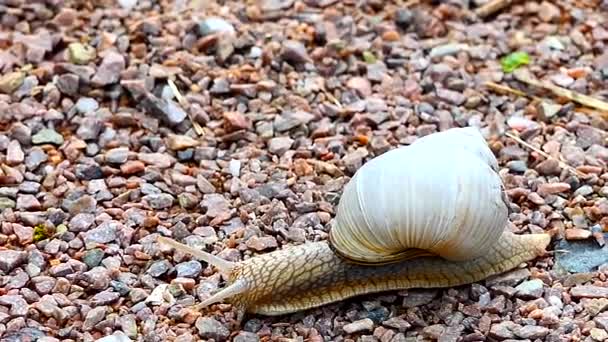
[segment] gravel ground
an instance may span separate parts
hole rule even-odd
[[[608,252],[603,239],[608,229],[606,121],[599,112],[527,86],[502,70],[500,59],[511,52],[526,51],[531,57],[526,69],[541,80],[601,99],[608,100],[608,1],[585,0],[531,1],[511,6],[484,20],[472,13],[483,1],[452,0],[405,4],[375,0],[334,0],[194,1],[137,1],[1,0],[0,5],[0,246],[0,340],[5,341],[224,341],[509,341],[600,341],[608,339]],[[156,234],[168,235],[233,261],[307,241],[325,239],[344,184],[366,160],[424,135],[458,126],[479,126],[498,156],[513,209],[511,230],[524,233],[546,231],[554,234],[553,252],[505,275],[453,289],[413,290],[356,298],[314,310],[276,318],[247,316],[241,327],[235,327],[231,305],[219,304],[199,313],[191,308],[224,284],[211,267],[153,244]],[[518,89],[543,100],[492,91],[483,85],[488,81]],[[551,158],[504,136],[510,130]],[[172,80],[186,100],[182,106],[166,80]],[[190,2],[202,8],[184,11]]]

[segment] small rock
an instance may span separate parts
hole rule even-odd
[[[85,117],[82,121],[79,127],[76,132],[77,136],[84,140],[96,140],[99,136],[103,128],[103,122],[99,119],[95,117]]]
[[[512,339],[516,338],[515,337],[514,331],[520,327],[513,322],[509,321],[498,323],[492,325],[488,336],[499,340]]]
[[[18,210],[31,211],[37,211],[41,209],[41,205],[37,198],[33,195],[27,194],[20,194],[17,198],[16,207]]]
[[[283,47],[282,58],[289,63],[296,65],[302,64],[312,61],[307,51],[305,46],[301,42],[293,40],[288,40],[283,43]]]
[[[514,332],[516,336],[525,339],[529,339],[534,340],[543,338],[549,333],[549,329],[545,327],[539,326],[528,325],[515,329]]]
[[[405,332],[407,330],[411,327],[411,324],[404,319],[399,317],[393,317],[381,323],[385,326],[397,329],[401,332]]]
[[[343,326],[343,330],[348,334],[352,334],[357,332],[366,331],[372,331],[374,324],[372,320],[368,318],[367,318],[360,320],[347,324]]]
[[[11,94],[20,87],[23,83],[26,75],[22,72],[10,72],[0,77],[0,92],[7,94]]]
[[[407,29],[409,27],[413,20],[414,15],[411,10],[410,10],[406,8],[399,8],[395,13],[395,22],[399,27],[403,29]]]
[[[25,159],[25,164],[28,170],[32,171],[38,168],[40,165],[48,160],[48,157],[46,153],[39,147],[34,147],[30,149],[29,153]]]
[[[26,262],[27,258],[27,253],[22,251],[8,250],[0,250],[0,270],[7,274],[17,267]]]
[[[256,334],[252,332],[242,331],[234,337],[233,342],[258,342],[261,340],[260,339],[257,334]]]
[[[116,292],[112,292],[108,290],[97,293],[97,294],[94,295],[90,301],[90,303],[94,306],[98,306],[109,305],[115,302],[120,298],[120,294]]]
[[[120,54],[113,51],[109,51],[104,57],[101,64],[98,68],[96,73],[93,77],[91,81],[95,84],[99,86],[104,86],[110,84],[117,83],[120,79],[121,73],[125,68],[125,61],[124,57]]]
[[[516,291],[516,296],[523,299],[534,299],[538,298],[542,295],[543,291],[543,281],[539,279],[535,279],[527,281],[522,283],[515,288],[517,292]]]
[[[111,149],[106,152],[105,157],[106,162],[116,164],[122,164],[126,162],[128,158],[129,154],[129,148],[125,147],[118,147],[120,148],[115,148]]]
[[[274,124],[274,128],[279,132],[284,132],[290,130],[299,126],[308,124],[314,117],[314,115],[310,113],[303,111],[294,111],[292,112],[284,112],[280,115],[275,117]]]
[[[590,331],[590,336],[596,341],[604,341],[608,340],[608,333],[605,329],[593,328]]]
[[[15,165],[20,164],[24,161],[25,156],[20,144],[18,140],[12,140],[9,144],[7,148],[6,160],[7,164],[11,165]]]
[[[184,121],[187,117],[187,114],[178,104],[171,100],[167,99],[160,99],[151,94],[147,94],[141,102],[142,107],[143,107],[151,114],[157,117],[171,125],[178,125]]]
[[[0,209],[15,208],[16,206],[16,205],[15,201],[9,198],[4,197],[0,197]]]
[[[565,238],[568,240],[583,240],[588,239],[592,235],[591,231],[585,229],[575,228],[565,229]]]
[[[93,224],[95,220],[95,215],[88,213],[79,213],[74,216],[68,223],[69,230],[73,232],[82,232],[88,230]]]
[[[200,142],[188,136],[171,134],[168,139],[168,144],[169,149],[176,151],[183,150],[189,148],[199,146]]]
[[[273,138],[268,141],[268,151],[276,155],[280,156],[282,155],[290,149],[294,142],[294,140],[289,137],[275,137],[277,138]]]
[[[608,298],[608,287],[603,287],[591,285],[585,285],[583,286],[576,286],[570,290],[570,294],[572,297],[583,298]]]
[[[61,93],[66,94],[64,95],[74,96],[78,95],[79,89],[79,79],[78,75],[70,73],[65,74],[61,75],[57,78],[57,87]]]
[[[85,114],[90,113],[95,111],[99,108],[99,104],[95,99],[88,97],[80,97],[74,106],[78,113]],[[100,133],[96,133],[96,135],[94,136],[96,136]]]
[[[571,188],[570,184],[561,182],[557,182],[559,183],[545,183],[540,185],[537,192],[542,196],[557,194],[569,191]]]
[[[431,49],[429,53],[429,57],[434,58],[438,58],[450,55],[454,55],[459,53],[459,52],[468,50],[469,46],[467,44],[459,43],[450,43],[446,44],[442,44]]]
[[[64,140],[63,136],[52,129],[42,129],[32,137],[32,143],[36,145],[45,144],[50,144],[59,145],[63,144]]]
[[[366,78],[360,77],[353,77],[348,80],[346,84],[347,88],[357,91],[359,96],[363,97],[367,97],[371,96],[372,92],[371,83]]]
[[[538,13],[539,18],[543,21],[546,22],[553,22],[558,20],[561,16],[561,10],[556,5],[552,3],[547,1],[543,1],[540,5]]]
[[[85,252],[82,261],[91,269],[99,265],[101,262],[104,256],[104,251],[98,248],[94,248]]]
[[[205,317],[201,317],[197,319],[195,325],[200,336],[205,339],[213,339],[217,341],[225,341],[229,337],[230,333],[229,329],[224,326],[223,324],[212,318]]]
[[[119,5],[123,8],[129,10],[130,10],[136,6],[138,2],[138,0],[118,0]]]
[[[177,273],[177,277],[197,278],[202,271],[202,266],[200,262],[195,260],[184,262],[177,265],[175,267]]]
[[[248,239],[246,244],[248,248],[253,249],[257,251],[261,251],[278,247],[278,244],[275,238],[271,236],[262,237],[252,236],[252,237]]]
[[[68,44],[68,54],[70,62],[74,64],[87,64],[96,57],[96,52],[94,48],[88,45],[83,44],[77,42]]]
[[[108,309],[104,306],[100,306],[91,309],[86,315],[84,323],[82,328],[84,331],[88,331],[92,330],[95,326],[105,318]]]
[[[133,160],[125,163],[121,165],[120,169],[121,169],[122,174],[127,175],[132,175],[137,174],[144,171],[145,169],[145,164],[142,162],[137,160]]]
[[[85,244],[93,243],[100,244],[105,244],[115,240],[117,237],[117,224],[113,221],[106,221],[98,226],[97,228],[88,231],[85,235]]]
[[[99,179],[103,178],[103,171],[99,165],[91,164],[78,164],[75,169],[75,174],[78,179],[83,180],[89,180]]]
[[[169,194],[162,193],[160,194],[152,194],[144,196],[143,198],[148,204],[152,209],[160,210],[169,208],[173,205],[174,201],[174,197]]]
[[[241,130],[247,130],[251,129],[252,125],[251,121],[242,114],[237,112],[228,111],[223,114],[225,130],[229,133]]]
[[[198,23],[198,32],[201,36],[205,36],[216,33],[230,34],[234,34],[235,30],[232,24],[226,21],[225,19],[217,17],[210,17],[203,20]]]
[[[172,265],[166,260],[162,260],[152,263],[146,272],[147,273],[154,277],[159,277],[166,273],[171,269]]]

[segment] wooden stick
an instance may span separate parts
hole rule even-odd
[[[484,84],[488,87],[498,92],[509,93],[519,96],[527,97],[529,96],[525,93],[521,91],[512,88],[508,86],[502,85],[489,81]]]
[[[193,119],[190,113],[189,108],[189,104],[186,99],[182,96],[174,82],[170,79],[168,79],[168,84],[172,91],[174,95],[177,99],[179,103],[187,113],[188,116],[192,124],[195,131],[198,135],[204,135],[204,131],[200,125],[195,121]]]
[[[555,158],[538,148],[530,144],[522,139],[518,136],[509,132],[506,132],[505,135],[511,138],[520,144],[530,149],[544,157],[548,159],[554,160],[558,162],[560,167],[564,168],[575,175],[581,177],[586,177],[586,174],[576,169],[562,161]]]
[[[516,79],[524,83],[551,91],[556,95],[566,98],[574,102],[608,113],[608,102],[603,101],[586,95],[563,88],[540,80],[535,79],[526,71],[515,71],[513,74]]]

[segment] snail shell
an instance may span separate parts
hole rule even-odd
[[[330,244],[335,253],[352,262],[362,264],[383,264],[421,256],[434,255],[453,261],[469,260],[487,253],[500,237],[508,222],[508,208],[503,191],[504,187],[498,172],[497,160],[479,131],[473,127],[451,129],[420,138],[411,145],[391,150],[365,163],[355,174],[346,186],[337,208],[336,218],[329,235]]]

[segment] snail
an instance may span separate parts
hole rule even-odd
[[[445,288],[473,283],[515,268],[544,254],[551,239],[548,234],[516,234],[507,230],[509,205],[498,170],[498,162],[478,129],[471,127],[449,129],[422,137],[409,145],[395,148],[373,158],[361,166],[346,185],[337,206],[336,215],[327,240],[303,243],[253,257],[237,263],[224,260],[215,255],[191,247],[160,235],[156,241],[198,258],[216,267],[227,279],[227,286],[199,304],[200,308],[224,301],[231,303],[237,310],[237,322],[247,313],[271,316],[288,314],[321,306],[360,295],[413,288]]]

